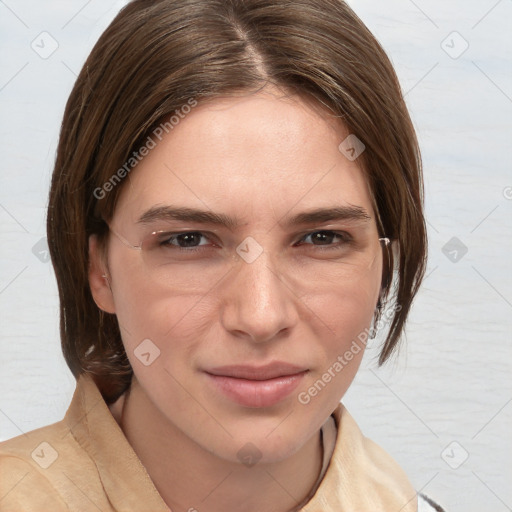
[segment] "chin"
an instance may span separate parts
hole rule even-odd
[[[305,420],[297,423],[297,417],[294,422],[285,419],[289,411],[278,419],[274,418],[270,421],[266,420],[261,422],[256,419],[252,419],[250,428],[246,429],[239,427],[237,431],[230,430],[233,436],[228,442],[228,446],[224,445],[226,452],[221,456],[233,462],[244,463],[243,459],[246,457],[256,459],[263,464],[270,464],[282,461],[292,456],[301,449],[318,429]]]

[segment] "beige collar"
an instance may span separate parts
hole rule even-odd
[[[303,509],[306,512],[417,512],[417,494],[403,470],[389,454],[375,443],[363,435],[352,417],[343,404],[340,404],[333,413],[337,428],[337,436],[333,454],[325,475],[316,493]]]

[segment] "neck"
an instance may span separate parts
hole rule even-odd
[[[196,443],[169,421],[154,405],[134,378],[130,390],[123,399],[111,406],[111,410],[133,449],[143,464],[162,498],[172,510],[222,512],[233,509],[242,512],[289,512],[294,510],[309,497],[321,471],[322,451],[320,431],[316,433],[305,445],[289,458],[272,464],[257,464],[250,467],[220,458]]]

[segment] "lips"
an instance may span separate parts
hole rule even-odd
[[[308,369],[282,362],[276,362],[263,366],[238,365],[217,367],[210,369],[205,372],[210,382],[214,388],[232,401],[244,406],[254,408],[270,407],[282,401],[296,389],[308,371]]]
[[[217,367],[207,371],[209,373],[213,375],[252,380],[265,380],[294,375],[306,371],[306,369],[301,367],[282,362],[275,362],[262,366],[238,365]]]

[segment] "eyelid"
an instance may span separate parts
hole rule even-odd
[[[336,234],[341,236],[345,236],[348,238],[353,238],[353,235],[347,231],[343,229],[329,228],[320,228],[318,229],[308,230],[304,232],[302,236],[304,237],[312,234],[319,233],[331,233]]]

